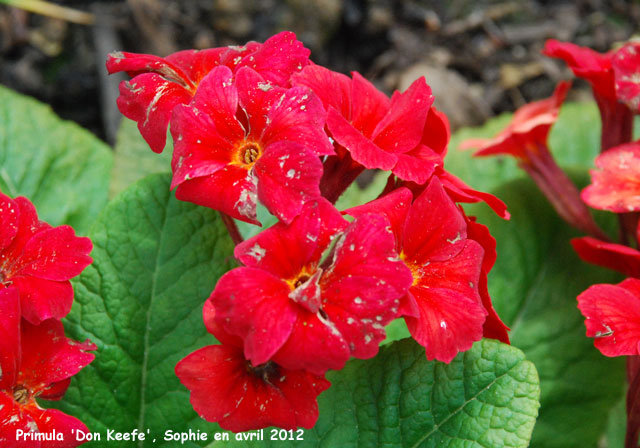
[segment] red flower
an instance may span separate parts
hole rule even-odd
[[[527,104],[517,110],[508,126],[492,139],[470,139],[461,143],[460,149],[478,148],[474,156],[487,156],[499,154],[507,154],[515,157],[525,163],[531,163],[541,156],[538,154],[547,148],[547,140],[550,129],[557,119],[560,108],[571,85],[569,82],[560,82],[556,88],[552,97]]]
[[[556,120],[561,106],[571,85],[569,82],[560,82],[556,88],[552,97],[527,104],[516,111],[510,124],[493,139],[471,139],[461,143],[460,148],[479,148],[474,156],[488,156],[502,154],[511,155],[517,159],[520,167],[528,173],[561,217],[571,225],[589,234],[607,239],[606,235],[599,229],[593,220],[576,187],[556,163],[549,150],[547,142],[549,131]]]
[[[234,81],[232,71],[226,67],[216,67],[202,81],[199,89],[190,105],[180,105],[175,110],[172,122],[172,133],[175,143],[172,165],[174,174],[171,188],[178,186],[176,196],[180,199],[213,208],[243,221],[256,223],[256,199],[260,200],[270,212],[285,222],[290,222],[300,211],[305,202],[321,197],[318,186],[322,172],[322,166],[318,156],[333,154],[333,149],[323,129],[325,113],[318,99],[306,88],[296,87],[288,89],[273,86],[252,69],[239,68]]]
[[[478,290],[484,261],[486,270],[494,262],[491,255],[485,261],[483,247],[477,242],[468,238],[466,219],[447,194],[437,178],[433,178],[424,192],[411,205],[412,193],[407,189],[401,188],[378,200],[346,211],[353,216],[360,216],[364,213],[382,213],[389,218],[396,239],[397,249],[401,258],[412,271],[413,281],[403,304],[403,310],[408,328],[415,340],[425,347],[427,358],[450,362],[458,352],[469,349],[474,342],[482,338],[487,312],[484,307]],[[475,228],[473,233],[478,234],[483,230]],[[487,236],[480,236],[481,241]]]
[[[353,79],[316,65],[310,65],[292,77],[292,84],[308,86],[320,97],[328,113],[327,128],[331,136],[339,145],[339,156],[346,149],[355,163],[363,168],[390,170],[401,179],[416,182],[421,184],[427,181],[444,155],[449,137],[449,127],[445,116],[431,107],[433,100],[431,90],[423,78],[418,79],[403,93],[395,92],[390,100],[357,72],[353,72]]]
[[[279,223],[237,246],[234,254],[245,266],[230,271],[220,279],[210,298],[216,309],[218,322],[226,331],[243,339],[245,356],[256,366],[271,360],[289,369],[304,369],[320,375],[328,369],[341,369],[350,356],[367,359],[376,355],[379,342],[385,338],[384,326],[397,316],[399,301],[411,283],[411,274],[398,258],[387,220],[379,215],[367,215],[349,224],[325,199],[306,206],[304,211],[289,225]],[[335,239],[335,247],[330,247],[331,239]]]
[[[633,76],[637,71],[636,57],[633,53],[637,44],[629,44],[616,51],[601,54],[589,48],[581,47],[571,43],[548,40],[543,50],[543,54],[552,57],[563,59],[577,76],[588,81],[592,88],[595,100],[599,108],[602,120],[602,131],[601,142],[603,151],[631,140],[632,132],[632,110],[637,111],[638,102],[633,98],[637,97],[637,76]],[[631,109],[626,105],[630,103]]]
[[[633,113],[640,113],[640,43],[634,42],[630,42],[625,45],[614,53],[611,62],[614,73],[616,94],[617,98],[628,106]]]
[[[217,422],[223,429],[238,432],[273,426],[294,430],[298,427],[312,428],[318,417],[317,396],[329,387],[330,383],[320,376],[301,370],[293,370],[285,368],[271,361],[264,364],[255,366],[243,356],[243,340],[225,332],[215,321],[215,312],[211,302],[206,302],[204,309],[204,318],[207,329],[223,344],[204,347],[189,355],[178,363],[175,370],[180,380],[191,392],[191,403],[198,414],[208,421]]]
[[[640,210],[640,143],[636,142],[618,146],[610,149],[597,157],[595,163],[598,170],[591,170],[592,183],[582,191],[581,197],[589,206],[598,209],[621,213]]]
[[[19,446],[49,446],[74,447],[80,444],[72,434],[72,430],[87,430],[86,426],[80,421],[57,410],[39,408],[36,398],[52,400],[60,399],[68,387],[70,378],[93,360],[95,356],[85,351],[97,349],[94,345],[88,342],[80,344],[64,337],[64,330],[60,321],[53,319],[46,320],[37,327],[20,318],[20,308],[17,289],[13,288],[0,289],[0,366],[2,374],[0,378],[0,441],[3,446],[16,446],[16,433],[19,429],[25,433],[41,433],[52,434],[53,430],[63,434],[65,442],[51,444],[35,442]]]
[[[586,318],[587,336],[594,338],[594,344],[605,356],[640,355],[640,280],[633,278],[629,278],[616,285],[600,284],[592,286],[578,296],[578,307]]]
[[[92,243],[88,238],[75,236],[73,229],[68,226],[51,227],[48,223],[39,221],[33,203],[22,197],[11,199],[0,192],[0,288],[14,286],[19,290],[23,317],[34,324],[50,318],[62,318],[69,312],[73,299],[73,290],[69,280],[80,273],[92,260],[89,254],[92,248]]]
[[[194,95],[202,79],[215,67],[223,65],[235,71],[241,67],[249,67],[259,72],[264,79],[274,85],[287,86],[290,76],[308,64],[309,51],[298,41],[293,32],[281,32],[261,44],[252,41],[242,47],[225,47],[209,49],[200,51],[192,50],[181,51],[162,58],[150,55],[121,52],[111,53],[106,64],[109,74],[125,71],[134,79],[120,83],[120,96],[117,101],[120,111],[127,117],[137,122],[139,130],[154,152],[161,152],[165,146],[167,129],[173,108],[177,105],[188,103]]]

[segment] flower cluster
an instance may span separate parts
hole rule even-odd
[[[53,227],[39,220],[33,204],[23,197],[12,199],[0,192],[0,441],[2,445],[39,447],[42,440],[35,435],[46,435],[46,441],[57,432],[67,443],[69,447],[78,445],[70,433],[74,430],[87,430],[82,422],[57,410],[41,408],[35,399],[59,400],[68,388],[71,377],[93,360],[94,355],[86,352],[97,348],[89,342],[78,343],[65,337],[61,320],[70,310],[73,299],[73,290],[69,280],[80,273],[93,260],[88,256],[93,246],[88,238],[76,237],[72,228],[68,226]]]
[[[126,71],[134,78],[121,84],[118,104],[123,114],[137,122],[141,133],[154,151],[162,151],[169,123],[174,144],[172,167],[176,198],[218,210],[236,243],[234,254],[240,265],[221,277],[204,306],[204,325],[221,344],[205,347],[185,357],[176,367],[176,374],[191,393],[191,403],[200,416],[234,432],[274,425],[289,429],[313,426],[318,416],[317,396],[331,385],[325,378],[326,371],[341,369],[351,357],[366,359],[375,356],[384,337],[386,324],[403,317],[413,338],[425,348],[426,358],[448,362],[484,336],[508,342],[507,328],[493,309],[487,287],[487,276],[495,260],[495,242],[487,228],[466,215],[458,203],[484,201],[505,219],[509,216],[504,204],[494,196],[473,190],[443,168],[450,133],[447,117],[431,105],[435,99],[423,77],[403,92],[395,92],[390,98],[356,72],[350,77],[309,62],[309,51],[288,31],[260,43],[251,42],[244,46],[180,52],[164,58],[128,53],[112,53],[106,65],[110,72]],[[388,184],[377,200],[341,212],[333,205],[359,174],[368,169],[389,171]],[[258,201],[280,222],[243,242],[234,220],[257,224],[256,209]]]

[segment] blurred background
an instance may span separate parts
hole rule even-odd
[[[455,0],[255,0],[131,0],[109,1],[72,0],[48,3],[74,9],[49,11],[54,17],[34,13],[10,5],[21,0],[0,0],[0,84],[49,103],[61,117],[75,121],[108,142],[113,143],[120,115],[115,108],[119,78],[107,76],[104,63],[109,52],[119,50],[166,55],[182,49],[211,47],[244,43],[249,40],[263,41],[281,30],[293,30],[312,52],[313,61],[345,74],[357,70],[387,93],[406,88],[414,79],[424,75],[434,91],[437,106],[446,112],[454,128],[482,123],[491,116],[514,109],[529,101],[550,95],[557,80],[573,77],[563,63],[543,57],[540,51],[546,39],[553,38],[605,51],[634,36],[640,22],[640,1],[602,0],[555,1],[533,0],[495,1]],[[589,89],[572,89],[573,100],[582,95],[590,96]]]

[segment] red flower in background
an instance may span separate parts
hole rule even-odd
[[[15,287],[19,292],[23,317],[35,325],[49,318],[63,318],[69,311],[73,301],[73,289],[69,280],[80,273],[92,260],[89,254],[93,248],[89,238],[75,236],[73,229],[68,226],[53,227],[39,220],[33,204],[24,197],[12,199],[0,193],[0,288]]]
[[[640,210],[640,143],[634,142],[612,148],[598,156],[595,161],[597,170],[591,170],[592,184],[585,188],[581,195],[584,201],[593,208],[620,213]]]
[[[256,366],[271,360],[289,369],[304,369],[320,375],[328,369],[340,369],[351,356],[367,359],[376,355],[379,343],[385,338],[384,326],[397,316],[400,299],[411,283],[411,275],[394,250],[394,241],[386,219],[378,215],[366,215],[349,224],[326,200],[310,204],[289,226],[279,223],[237,246],[234,254],[245,266],[230,271],[221,278],[209,299],[216,309],[218,322],[226,331],[244,339],[244,355]],[[337,237],[335,247],[329,244]]]
[[[638,44],[628,44],[617,51],[611,51],[605,54],[599,53],[591,49],[566,42],[561,42],[552,39],[547,41],[543,50],[544,55],[564,60],[576,76],[589,82],[593,90],[593,94],[600,111],[602,122],[601,149],[603,151],[631,140],[632,132],[632,112],[637,111],[638,104],[636,99],[638,91],[634,86],[637,82],[637,66],[634,61],[637,56],[631,57]],[[635,106],[630,109],[628,105]]]
[[[635,42],[631,42],[626,44],[614,53],[612,59],[611,64],[614,72],[616,96],[622,102],[627,105],[634,114],[640,113],[640,43]]]
[[[552,125],[556,122],[560,108],[566,97],[567,93],[571,86],[570,82],[560,82],[556,88],[552,96],[546,99],[529,103],[517,110],[508,126],[493,138],[489,139],[470,139],[465,141],[460,145],[460,149],[477,148],[474,156],[486,156],[502,154],[511,155],[526,164],[531,164],[541,157],[540,153],[547,148],[548,135]]]
[[[470,139],[461,143],[460,148],[478,148],[474,156],[509,155],[515,157],[519,164],[536,183],[560,216],[571,225],[587,233],[607,240],[606,235],[601,231],[593,220],[577,189],[561,168],[557,165],[550,152],[547,141],[551,127],[557,119],[560,108],[571,85],[569,82],[560,82],[551,97],[530,103],[517,110],[508,126],[492,139]]]
[[[82,422],[55,409],[43,409],[38,406],[36,399],[58,400],[63,396],[69,384],[70,378],[93,360],[95,356],[86,352],[97,348],[89,342],[78,343],[65,338],[62,323],[54,319],[49,319],[36,326],[21,319],[17,288],[0,289],[0,366],[1,370],[0,383],[0,443],[16,443],[16,430],[21,430],[25,433],[44,433],[51,434],[53,430],[64,435],[65,442],[59,444],[55,442],[50,445],[43,442],[42,446],[54,446],[74,447],[81,444],[71,432],[75,430],[88,431]],[[32,446],[41,446],[37,441]]]
[[[120,83],[120,96],[117,101],[119,109],[122,114],[138,123],[138,129],[153,151],[162,153],[166,140],[167,129],[173,108],[180,104],[187,104],[195,94],[202,79],[216,66],[226,66],[235,71],[242,67],[248,67],[258,71],[266,81],[276,86],[287,86],[289,77],[307,65],[310,52],[298,41],[293,32],[281,32],[262,43],[250,42],[242,47],[225,47],[202,50],[188,50],[175,53],[163,58],[151,55],[121,52],[111,53],[106,64],[109,74],[125,71],[134,79]]]
[[[414,339],[426,348],[426,358],[450,362],[458,352],[469,349],[474,342],[482,338],[484,324],[488,313],[480,296],[479,287],[483,271],[493,264],[492,253],[485,261],[483,246],[467,236],[467,223],[464,216],[447,194],[438,179],[433,178],[423,193],[411,204],[412,194],[409,190],[401,188],[382,198],[364,205],[347,210],[348,215],[359,216],[365,213],[381,213],[389,218],[396,239],[397,251],[412,273],[413,283],[409,290],[402,308],[407,325]],[[484,241],[486,237],[481,228],[474,228],[474,233]]]
[[[225,332],[221,326],[216,323],[215,311],[211,302],[206,302],[203,313],[206,327],[222,344],[205,347],[187,356],[177,364],[175,371],[180,380],[191,392],[191,403],[198,414],[209,421],[217,422],[223,429],[237,432],[273,426],[289,429],[295,429],[299,427],[312,428],[318,417],[317,395],[329,387],[330,383],[321,376],[302,370],[293,370],[285,368],[271,361],[264,364],[255,366],[243,356],[243,340]]]
[[[578,296],[578,307],[586,318],[587,336],[594,338],[594,344],[605,356],[640,355],[640,280],[633,278],[629,278],[616,285],[600,284],[592,286]]]
[[[297,87],[286,89],[273,86],[252,69],[240,68],[234,77],[228,67],[216,67],[203,80],[191,104],[176,107],[172,121],[172,133],[175,143],[172,165],[173,173],[172,189],[177,186],[176,197],[221,211],[237,219],[256,224],[256,200],[260,200],[270,212],[286,223],[298,215],[304,203],[320,197],[318,185],[322,174],[322,165],[318,156],[333,154],[333,149],[323,129],[325,113],[318,99],[307,88]]]

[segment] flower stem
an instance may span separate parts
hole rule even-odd
[[[343,157],[335,156],[328,157],[323,166],[323,176],[320,183],[320,190],[322,195],[334,205],[341,195],[364,170],[364,167],[354,162],[348,152]]]
[[[230,216],[222,212],[219,212],[222,220],[226,227],[231,238],[235,246],[244,241],[244,239],[240,233],[236,223],[234,219]]]
[[[519,164],[531,177],[550,202],[558,214],[567,222],[574,227],[592,236],[605,241],[609,241],[608,237],[597,225],[591,216],[588,208],[581,198],[578,190],[560,167],[556,163],[546,146],[539,145],[536,155],[525,160],[521,159]]]
[[[629,384],[626,400],[627,416],[627,428],[625,442],[625,448],[638,448],[638,439],[640,432],[640,356],[627,356],[627,377]]]

